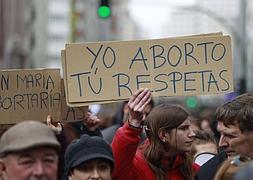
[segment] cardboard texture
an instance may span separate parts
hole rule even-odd
[[[61,94],[62,96],[61,101],[62,99],[61,106],[61,121],[64,123],[71,122],[82,121],[84,119],[85,115],[88,110],[88,106],[72,107],[67,106],[66,99],[65,89],[64,85],[64,81],[62,78],[61,83]]]
[[[23,70],[18,69],[16,70],[1,70],[0,73],[0,124],[14,124],[26,120],[33,120],[45,122],[47,117],[47,115],[51,115],[54,121],[58,121],[60,119],[61,97],[61,86],[60,69],[21,69]]]
[[[114,101],[110,100],[104,101],[100,102],[102,101],[95,101],[97,100],[85,102],[77,102],[73,103],[69,102],[68,97],[69,97],[68,94],[67,82],[66,71],[67,71],[66,62],[66,50],[61,50],[61,58],[63,70],[64,87],[65,91],[66,102],[67,106],[72,107],[80,107],[96,104],[104,104],[109,103],[120,102],[125,100],[127,99],[119,99]]]
[[[63,69],[67,91],[67,102],[76,107],[80,103],[104,103],[108,101],[116,101],[128,99],[131,94],[137,89],[147,87],[151,89],[153,96],[183,96],[194,95],[217,94],[227,93],[233,91],[232,54],[231,49],[231,38],[228,36],[223,36],[221,32],[208,34],[150,40],[128,41],[103,42],[76,44],[66,44]]]

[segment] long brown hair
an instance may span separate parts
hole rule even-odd
[[[164,159],[164,155],[168,150],[165,145],[160,139],[158,135],[159,129],[164,128],[171,130],[178,127],[181,124],[187,119],[189,115],[182,107],[174,105],[162,104],[155,107],[150,113],[145,120],[146,126],[147,126],[146,131],[148,139],[149,137],[150,144],[144,151],[144,156],[146,160],[151,168],[155,173],[157,180],[162,180],[167,179],[167,171],[169,167],[164,167],[162,160]],[[181,165],[179,170],[185,179],[193,179],[192,164],[192,159],[188,156],[184,156],[182,165]]]

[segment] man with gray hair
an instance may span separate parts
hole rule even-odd
[[[0,176],[4,180],[25,180],[29,179],[38,180],[57,180],[58,160],[58,152],[60,148],[60,145],[55,136],[52,130],[44,124],[39,122],[33,121],[24,121],[13,126],[6,131],[2,136],[0,140]]]

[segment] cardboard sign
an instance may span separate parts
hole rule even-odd
[[[33,70],[29,69],[25,70],[1,70],[0,73],[0,124],[12,124],[17,123],[21,121],[28,120],[46,121],[47,115],[52,115],[53,120],[57,121],[60,119],[61,97],[60,69],[35,69]]]
[[[88,110],[88,106],[73,107],[69,107],[66,102],[66,97],[64,85],[63,79],[62,78],[61,85],[62,85],[61,90],[61,94],[62,96],[61,101],[62,99],[61,106],[61,121],[64,123],[71,122],[82,121],[84,119],[85,115]]]
[[[67,72],[66,61],[66,50],[62,50],[61,53],[62,66],[63,68],[64,86],[65,92],[64,90],[65,98],[65,99],[67,106],[72,107],[82,107],[95,104],[96,104],[100,103],[96,101],[90,102],[81,102],[75,103],[69,102],[68,97],[69,97],[68,93],[67,82],[66,70]],[[112,100],[103,101],[103,104],[117,102],[123,101],[119,99],[120,100],[116,100],[112,101]]]
[[[181,96],[228,93],[233,91],[232,53],[231,50],[231,37],[218,34],[212,34],[210,35],[201,35],[182,37],[150,40],[128,41],[102,42],[78,44],[66,44],[65,68],[63,66],[66,80],[66,86],[68,93],[67,101],[74,106],[79,103],[103,103],[107,101],[115,101],[128,99],[133,92],[140,88],[151,88],[153,96]]]

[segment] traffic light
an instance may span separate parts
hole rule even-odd
[[[187,107],[190,108],[195,108],[197,105],[198,104],[197,99],[196,97],[190,96],[192,97],[187,97],[186,102]]]
[[[98,0],[100,1],[99,4],[97,12],[99,17],[103,19],[105,19],[109,17],[111,13],[110,4],[109,0]]]

